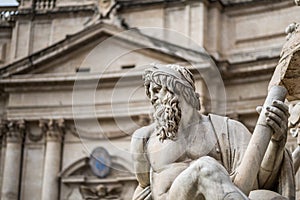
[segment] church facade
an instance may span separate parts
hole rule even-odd
[[[299,11],[291,0],[266,0],[262,1],[248,0],[135,0],[19,0],[19,6],[0,7],[0,179],[1,199],[43,200],[106,199],[130,199],[137,184],[133,171],[130,150],[131,135],[137,128],[151,123],[151,106],[144,92],[142,77],[144,69],[151,63],[178,64],[189,67],[195,75],[197,91],[200,95],[201,103],[201,112],[223,114],[240,121],[253,131],[258,115],[255,109],[257,105],[262,105],[266,97],[268,84],[279,59],[280,52],[286,39],[285,28],[293,22],[300,22]],[[297,139],[290,137],[288,142],[291,150],[295,147]],[[296,180],[299,192],[299,175]]]

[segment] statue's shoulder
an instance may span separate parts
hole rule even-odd
[[[213,121],[219,122],[223,122],[228,120],[228,117],[218,115],[214,114],[210,114],[208,115],[210,120]]]
[[[155,124],[153,123],[147,126],[142,127],[136,130],[133,134],[133,138],[139,139],[138,138],[142,139],[149,138],[154,131],[155,127]]]
[[[154,124],[150,124],[150,125],[142,127],[136,130],[133,134],[131,138],[131,151],[133,154],[134,160],[139,160],[141,155],[143,158],[143,156],[144,155],[139,153],[144,153],[146,150],[146,144],[147,142],[154,130],[155,126]],[[136,154],[137,152],[138,154]]]

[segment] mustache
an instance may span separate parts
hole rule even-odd
[[[157,119],[161,118],[165,111],[165,106],[159,105],[155,107],[155,109],[154,118]]]

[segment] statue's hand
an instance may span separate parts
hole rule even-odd
[[[266,118],[266,123],[273,129],[274,133],[272,137],[272,140],[277,142],[284,141],[285,143],[287,136],[288,126],[289,110],[288,106],[281,101],[275,100],[272,105],[267,107],[265,112]],[[259,114],[260,114],[262,110],[262,106],[258,106],[256,109]]]
[[[287,136],[288,129],[288,125],[289,111],[288,106],[281,101],[276,100],[274,101],[273,101],[272,105],[267,107],[266,110],[265,114],[266,116],[266,123],[273,129],[274,133],[272,137],[272,140],[278,142],[282,142],[285,144]]]

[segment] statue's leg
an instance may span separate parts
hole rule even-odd
[[[168,193],[168,200],[176,199],[185,200],[201,199],[212,200],[227,200],[231,199],[238,200],[248,200],[248,198],[234,185],[230,179],[229,175],[225,168],[213,158],[206,156],[195,161],[175,179]]]

